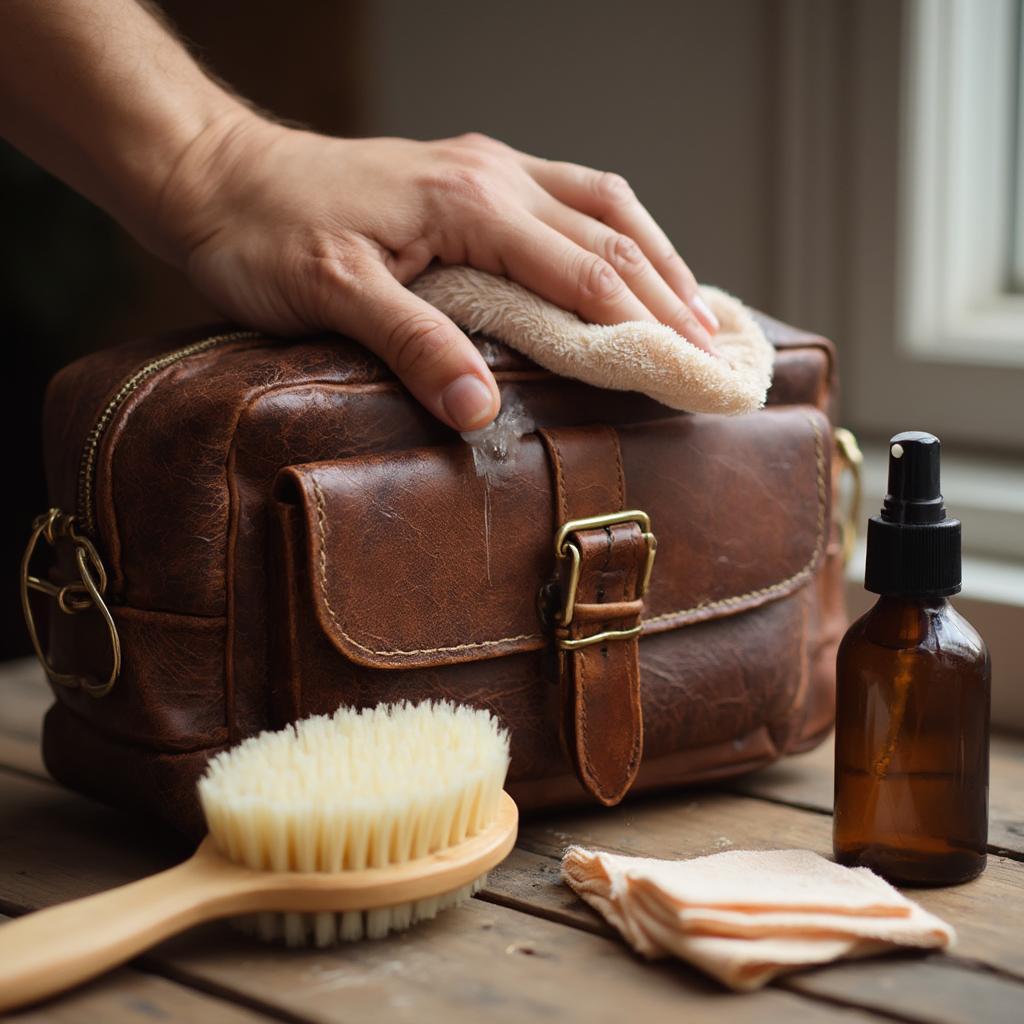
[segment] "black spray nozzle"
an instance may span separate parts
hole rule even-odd
[[[946,515],[940,487],[940,441],[927,432],[909,431],[892,436],[889,447],[888,489],[880,515],[872,517],[868,522],[865,588],[878,594],[914,597],[941,596],[957,593],[961,582],[961,523]]]
[[[889,522],[905,524],[940,522],[946,518],[940,487],[940,443],[938,438],[928,432],[908,431],[892,436],[889,448],[888,489],[881,512],[882,518]]]

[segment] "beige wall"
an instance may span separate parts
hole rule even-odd
[[[903,4],[897,0],[639,0],[627,4],[605,0],[528,0],[513,4],[449,0],[428,4],[386,0],[366,0],[360,15],[361,130],[429,138],[478,129],[540,155],[574,160],[625,174],[701,279],[725,287],[766,312],[830,336],[839,344],[845,420],[863,435],[880,437],[906,425],[886,423],[870,402],[878,368],[857,358],[862,339],[892,331],[897,210],[895,189],[899,148],[900,35]]]
[[[774,148],[777,100],[775,42],[780,5],[770,0],[722,0],[718,2],[608,2],[597,0],[525,0],[515,3],[448,0],[432,3],[373,0],[363,7],[364,130],[426,138],[478,129],[538,155],[572,160],[625,174],[701,279],[735,291],[753,304],[771,308],[773,291]]]

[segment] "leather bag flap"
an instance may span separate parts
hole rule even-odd
[[[540,440],[530,434],[516,448],[514,463],[496,484],[476,475],[470,449],[462,443],[288,467],[278,477],[276,493],[280,501],[298,504],[306,527],[307,573],[320,626],[337,649],[352,662],[379,668],[431,667],[538,649],[550,643],[550,628],[540,620],[538,591],[553,578],[556,522],[550,464]],[[823,556],[830,524],[830,437],[827,419],[811,407],[770,408],[741,417],[688,416],[624,427],[619,430],[627,507],[647,511],[658,543],[657,558],[642,620],[644,635],[742,612],[791,593],[811,581]],[[594,507],[592,516],[615,510]]]

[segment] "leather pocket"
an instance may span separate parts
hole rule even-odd
[[[538,612],[538,592],[552,580],[556,523],[550,466],[539,439],[528,435],[516,449],[514,466],[497,485],[476,476],[468,447],[459,444],[287,467],[275,485],[273,692],[277,720],[333,710],[339,703],[444,697],[491,706],[513,730],[513,778],[540,777],[568,770],[558,749],[558,710],[551,631]],[[744,737],[758,736],[758,759],[783,748],[800,716],[809,683],[810,614],[830,529],[830,435],[827,420],[811,407],[770,408],[744,417],[684,416],[619,429],[627,507],[646,511],[659,544],[652,582],[645,599],[640,642],[641,688],[646,734],[645,761],[735,740],[740,763]]]

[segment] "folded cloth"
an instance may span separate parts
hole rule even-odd
[[[504,342],[552,372],[604,388],[639,391],[672,408],[692,412],[740,414],[762,407],[771,379],[774,350],[749,312],[737,299],[717,289],[704,286],[702,292],[722,326],[714,339],[715,350],[725,358],[716,358],[684,339],[667,325],[635,321],[608,326],[589,324],[507,279],[466,267],[437,267],[428,270],[411,284],[412,290],[471,332],[481,332]]]
[[[867,956],[902,946],[933,948],[949,947],[955,940],[953,928],[911,901],[866,868],[845,868],[806,850],[730,851],[683,861],[630,857],[570,846],[562,860],[562,879],[611,923],[638,953],[652,959],[674,955],[695,965],[735,990],[755,990],[780,973],[837,959]]]

